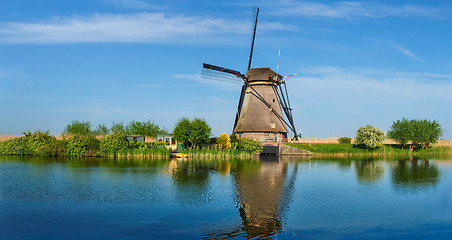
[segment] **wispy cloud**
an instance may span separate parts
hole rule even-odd
[[[237,35],[247,36],[249,33],[249,23],[245,21],[197,16],[175,15],[161,13],[136,13],[132,14],[97,14],[89,16],[56,17],[48,20],[35,22],[12,22],[0,23],[0,43],[39,44],[98,42],[143,42],[156,43],[179,42],[219,42],[235,41]],[[278,22],[265,22],[261,24],[260,30],[267,31],[276,30],[295,30],[296,26],[284,25]]]
[[[272,12],[276,14],[293,15],[302,17],[327,18],[343,18],[347,19],[358,18],[374,18],[397,17],[402,17],[406,18],[413,17],[420,17],[440,19],[449,18],[452,11],[450,7],[438,7],[423,5],[408,4],[406,5],[392,5],[375,1],[349,1],[333,2],[329,4],[309,1],[283,0],[278,2],[278,7]]]
[[[140,0],[108,0],[109,4],[116,6],[121,7],[136,9],[145,10],[158,9],[160,8],[159,5],[153,2]]]
[[[67,18],[55,18],[46,21],[27,23],[15,22],[11,22],[0,24],[0,42],[7,43],[63,43],[86,42],[153,42],[186,41],[195,40],[202,41],[202,36],[228,34],[230,35],[248,33],[248,23],[238,21],[194,16],[172,15],[161,13],[141,13],[137,14],[97,14],[86,17],[78,16]]]
[[[452,75],[424,72],[406,72],[371,68],[365,69],[335,67],[329,66],[313,66],[304,68],[300,77],[295,77],[287,81],[292,106],[299,121],[303,121],[302,130],[307,132],[310,128],[314,129],[315,125],[320,122],[332,124],[326,120],[333,117],[339,121],[347,121],[343,125],[349,129],[339,130],[345,133],[354,132],[359,125],[368,124],[374,124],[379,127],[387,130],[393,121],[403,118],[434,119],[440,122],[447,131],[446,138],[451,138],[452,123],[450,111],[445,111],[447,105],[452,103]],[[331,131],[336,131],[337,125],[333,125]]]
[[[400,45],[400,44],[393,42],[392,44],[398,51],[411,58],[418,61],[421,61],[421,59],[411,51],[403,46]]]

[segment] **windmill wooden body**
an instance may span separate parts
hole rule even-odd
[[[294,139],[298,139],[292,115],[292,111],[288,97],[287,89],[284,78],[269,68],[251,68],[251,63],[259,9],[257,9],[253,33],[253,36],[247,74],[243,74],[238,71],[217,66],[204,63],[202,77],[212,79],[226,81],[235,81],[242,82],[243,84],[237,110],[233,131],[238,137],[242,137],[251,138],[263,141],[272,141],[279,142],[286,141],[289,130],[294,133]]]

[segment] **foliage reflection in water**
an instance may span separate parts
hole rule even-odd
[[[222,239],[227,238],[270,238],[287,239],[304,237],[345,239],[350,238],[380,239],[395,236],[415,238],[447,238],[452,236],[452,159],[436,160],[411,158],[391,159],[348,159],[322,160],[275,158],[246,160],[191,160],[111,159],[105,158],[83,159],[69,159],[0,157],[0,235],[3,239],[16,238],[46,239],[51,238],[120,239],[154,238]]]

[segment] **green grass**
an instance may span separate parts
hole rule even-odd
[[[407,149],[400,149],[399,145],[393,144],[386,144],[381,146],[374,149],[368,149],[357,147],[352,144],[336,144],[332,143],[326,144],[320,144],[298,143],[287,143],[287,145],[310,151],[316,154],[339,155],[387,155],[410,154],[444,154],[451,153],[451,147],[438,147],[423,149],[415,149],[412,153]]]

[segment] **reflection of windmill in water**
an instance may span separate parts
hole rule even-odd
[[[225,239],[244,235],[248,238],[253,238],[270,237],[282,231],[287,211],[292,200],[295,182],[298,172],[298,165],[296,161],[290,168],[288,162],[268,161],[263,160],[258,171],[249,171],[249,169],[240,169],[232,170],[235,184],[235,189],[237,204],[242,222],[240,226],[222,223],[220,229],[216,228],[207,230],[201,235],[205,239]]]
[[[222,81],[230,81],[243,83],[235,120],[234,125],[233,132],[240,137],[252,138],[267,141],[285,141],[287,138],[288,129],[294,133],[294,139],[298,139],[292,115],[292,111],[284,78],[269,68],[251,68],[251,64],[259,10],[257,7],[253,31],[253,35],[247,73],[243,74],[238,71],[208,64],[204,63],[202,77]]]

